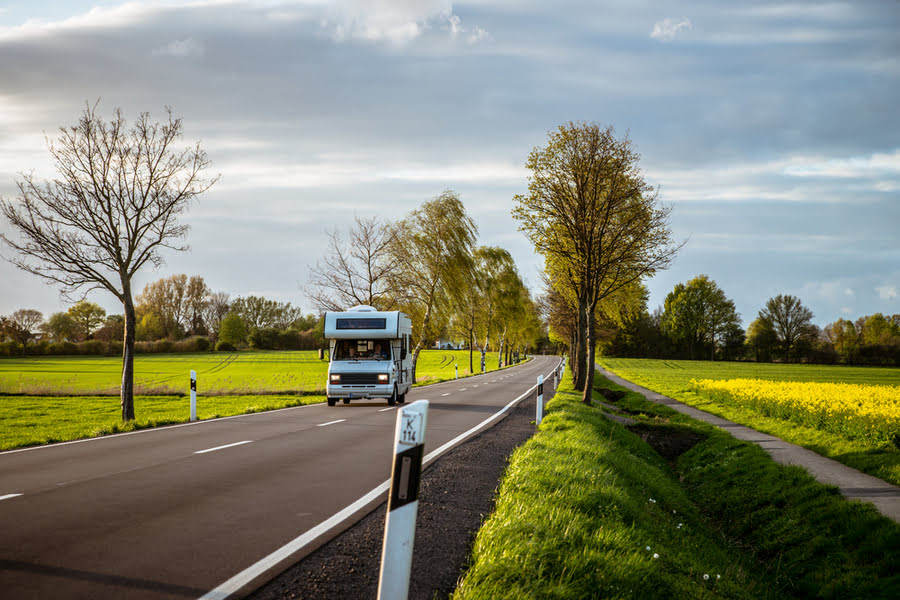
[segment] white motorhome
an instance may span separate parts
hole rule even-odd
[[[347,405],[353,399],[386,398],[389,405],[405,402],[405,397],[412,385],[412,359],[409,349],[412,330],[410,317],[399,311],[378,311],[370,306],[360,305],[343,312],[325,312],[324,334],[330,345],[330,360],[326,390],[328,405],[333,407],[340,398]]]

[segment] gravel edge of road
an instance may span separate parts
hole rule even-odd
[[[513,451],[535,433],[534,413],[536,397],[532,394],[512,408],[499,422],[448,452],[425,469],[421,483],[409,598],[427,600],[449,597],[466,569],[473,541],[484,520],[493,511],[497,488]],[[386,506],[384,502],[371,513],[248,596],[253,600],[376,598],[377,594]],[[545,393],[545,402],[553,397]]]

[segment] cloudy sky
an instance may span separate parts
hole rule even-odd
[[[707,273],[736,303],[746,326],[768,298],[781,292],[800,296],[822,326],[838,318],[900,312],[900,3],[893,0],[840,2],[582,1],[489,0],[475,3],[430,0],[250,1],[1,0],[0,5],[0,195],[12,199],[19,172],[54,177],[45,142],[60,126],[74,124],[86,103],[100,100],[100,111],[107,119],[118,106],[130,120],[145,110],[162,120],[166,105],[184,119],[185,145],[199,139],[222,179],[189,212],[191,252],[167,255],[164,268],[143,272],[137,286],[174,273],[200,274],[215,291],[261,295],[313,309],[303,292],[309,265],[316,263],[332,229],[346,227],[354,215],[396,219],[447,188],[458,192],[478,225],[481,243],[510,249],[523,276],[537,292],[541,263],[509,214],[513,195],[527,191],[526,156],[566,121],[593,121],[630,135],[641,154],[646,178],[673,207],[671,222],[677,240],[689,240],[672,268],[649,281],[651,311],[677,283]],[[31,307],[48,314],[68,306],[54,289],[3,261],[0,265],[0,314]],[[111,312],[122,312],[110,295],[90,296]]]

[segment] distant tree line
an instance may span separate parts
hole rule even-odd
[[[605,313],[598,319],[601,353],[608,356],[712,360],[733,360],[795,362],[860,365],[900,366],[900,315],[887,316],[880,313],[861,317],[854,321],[839,319],[823,328],[813,325],[814,313],[795,296],[780,294],[768,299],[745,331],[733,302],[708,275],[700,275],[684,283],[679,283],[666,297],[663,305],[651,313],[647,309],[648,292],[641,285],[613,319]],[[565,331],[560,332],[561,316],[551,312],[550,329],[556,339],[565,339]]]
[[[322,325],[317,315],[304,315],[289,303],[283,303],[257,296],[238,297],[232,300],[226,292],[212,292],[201,277],[179,274],[147,284],[137,297],[135,352],[143,353],[208,351],[213,349],[230,351],[241,348],[288,350],[308,350],[323,347]],[[31,309],[16,310],[12,315],[0,317],[0,355],[43,355],[88,354],[117,355],[122,353],[124,316],[116,314],[107,315],[103,307],[83,299],[71,306],[67,311],[54,313],[45,319],[39,311]]]

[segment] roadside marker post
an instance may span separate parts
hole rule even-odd
[[[541,424],[543,413],[543,375],[538,375],[537,380],[537,391],[536,414],[536,424],[539,425]]]
[[[191,392],[190,407],[190,421],[192,422],[197,420],[196,387],[196,373],[193,369],[190,372],[190,388]]]
[[[387,509],[378,591],[378,600],[405,600],[408,596],[420,481],[429,401],[420,400],[401,408],[398,412],[394,441],[394,458]]]
[[[455,364],[455,379],[458,379],[458,364]]]

